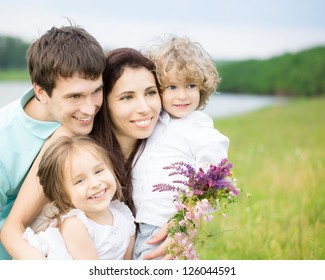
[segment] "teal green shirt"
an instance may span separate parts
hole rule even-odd
[[[35,94],[32,88],[19,99],[0,109],[0,228],[1,228],[11,209],[23,182],[33,162],[46,140],[61,124],[57,122],[49,122],[39,121],[31,118],[24,112],[23,108]],[[0,259],[10,259],[10,257],[0,242]]]

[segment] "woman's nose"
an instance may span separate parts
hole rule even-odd
[[[140,98],[137,103],[137,111],[141,113],[146,113],[150,110],[150,106],[149,105],[145,99],[146,98]]]

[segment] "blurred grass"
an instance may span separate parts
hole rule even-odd
[[[325,98],[316,98],[312,99],[302,99],[291,101],[285,105],[269,108],[243,116],[215,121],[215,127],[230,138],[229,160],[234,164],[233,171],[242,192],[238,202],[229,206],[227,217],[218,216],[211,222],[205,225],[204,231],[215,234],[204,245],[198,244],[198,249],[201,259],[260,260],[275,260],[302,259],[306,260],[325,259],[325,125]],[[247,192],[253,195],[249,198],[245,197]]]
[[[24,69],[20,70],[0,70],[0,81],[17,81],[26,80],[30,80],[29,74],[27,69]]]

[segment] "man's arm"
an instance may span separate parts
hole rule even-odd
[[[168,238],[167,235],[168,224],[167,224],[161,228],[148,242],[148,244],[153,244],[158,243],[164,240],[165,240],[158,248],[143,257],[144,260],[149,260],[154,259],[160,256],[162,260],[171,260],[172,256],[167,254],[166,256],[167,247],[168,247],[171,241],[171,238]]]
[[[36,159],[18,194],[18,195],[11,211],[5,222],[1,231],[1,241],[11,256],[15,259],[44,259],[45,257],[38,251],[29,245],[27,241],[23,238],[23,234],[27,226],[29,225],[44,206],[46,202],[41,186],[36,175],[39,160]]]
[[[53,142],[61,136],[71,136],[72,134],[67,129],[60,127],[45,143],[33,164],[19,192],[15,202],[1,230],[1,241],[10,255],[15,259],[44,259],[45,257],[36,249],[29,245],[29,243],[22,237],[25,230],[32,222],[45,205],[47,201],[43,192],[42,187],[39,183],[37,175],[39,163],[44,152]]]

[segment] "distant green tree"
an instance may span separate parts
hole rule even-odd
[[[0,36],[0,70],[17,69],[22,69],[26,68],[26,52],[29,46],[29,43],[27,43],[18,38],[7,36]]]
[[[223,63],[218,67],[222,80],[220,85],[217,91],[240,93],[248,93],[269,94],[280,95],[303,96],[325,95],[325,47],[318,47],[292,54],[288,53],[283,55],[266,60],[250,60],[227,63]]]

